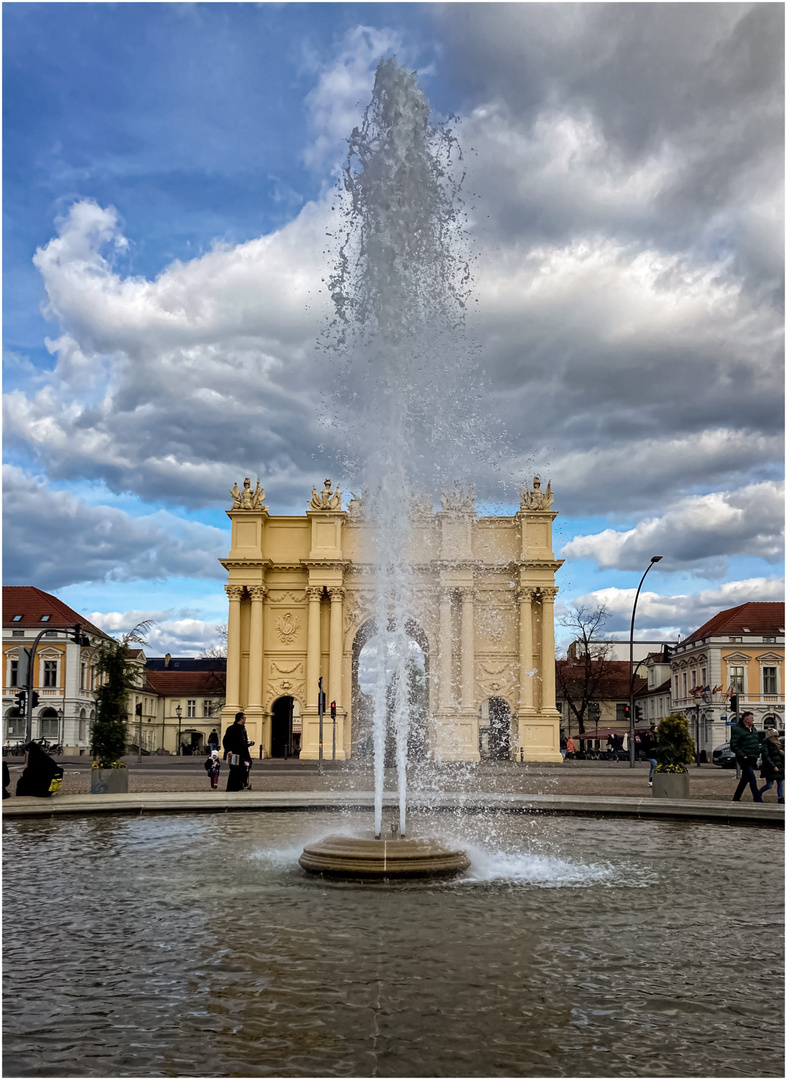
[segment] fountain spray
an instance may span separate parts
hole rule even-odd
[[[413,571],[408,558],[412,495],[427,491],[434,497],[450,484],[466,481],[473,453],[480,443],[475,406],[480,387],[464,329],[464,316],[469,297],[470,273],[464,250],[461,157],[457,141],[450,130],[430,124],[428,103],[413,74],[387,58],[377,68],[373,95],[360,127],[352,131],[338,202],[340,217],[338,257],[329,285],[335,311],[330,337],[338,367],[333,411],[338,429],[351,434],[345,453],[345,469],[366,491],[364,510],[374,532],[375,619],[377,632],[377,673],[373,695],[373,735],[375,786],[374,835],[381,836],[386,732],[389,724],[393,730],[396,758],[400,833],[405,834],[408,732],[410,712],[408,693],[409,620],[415,618]]]

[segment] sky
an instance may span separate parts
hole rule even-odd
[[[782,4],[12,3],[3,4],[4,581],[48,590],[111,633],[152,618],[148,652],[199,655],[226,621],[225,572],[217,560],[229,550],[229,488],[259,475],[272,514],[300,514],[325,475],[344,486],[319,416],[332,371],[317,346],[329,315],[331,209],[350,134],[369,102],[376,65],[390,55],[416,73],[437,121],[451,125],[462,147],[474,298],[468,325],[488,379],[483,410],[510,433],[501,475],[514,513],[521,488],[537,472],[555,492],[558,617],[574,604],[607,605],[609,635],[627,636],[635,590],[652,554],[664,556],[647,577],[637,608],[637,637],[674,641],[725,607],[783,598],[783,8]]]

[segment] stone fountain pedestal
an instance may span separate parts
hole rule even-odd
[[[432,878],[443,878],[457,875],[469,867],[470,861],[464,851],[450,849],[433,839],[361,839],[339,835],[332,835],[305,847],[298,861],[306,871],[330,877],[374,880]]]

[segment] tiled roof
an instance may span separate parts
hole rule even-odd
[[[600,700],[625,700],[629,698],[630,676],[630,668],[629,661],[622,661],[607,660],[603,661],[593,661],[594,664],[603,663],[605,669],[602,683],[593,697]],[[567,665],[574,668],[575,678],[581,678],[582,664],[578,662],[574,664],[567,660],[556,660],[556,666]],[[635,695],[647,686],[647,679],[635,675],[634,682],[634,691]],[[557,693],[560,698],[560,688],[558,682]]]
[[[716,636],[743,635],[747,632],[753,635],[777,636],[784,633],[785,621],[785,604],[777,602],[748,602],[733,608],[719,612],[681,643],[681,647],[698,640]]]
[[[213,696],[225,693],[226,675],[224,671],[147,671],[145,689],[164,697]]]
[[[153,671],[173,670],[184,671],[226,671],[226,657],[192,658],[168,657],[149,657],[146,661],[147,669]]]
[[[33,630],[38,631],[46,627],[53,630],[67,628],[79,623],[86,633],[98,635],[104,638],[109,636],[59,599],[33,586],[3,586],[3,626],[7,628]],[[17,615],[23,616],[20,620],[12,622],[12,618]],[[40,620],[45,615],[51,616],[45,623]]]

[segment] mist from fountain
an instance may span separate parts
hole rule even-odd
[[[478,367],[465,327],[465,315],[471,296],[471,277],[464,228],[465,207],[461,199],[461,151],[451,130],[430,123],[428,103],[412,73],[386,58],[377,68],[372,99],[360,127],[352,131],[339,197],[338,257],[329,285],[335,312],[329,342],[337,363],[333,421],[349,438],[344,450],[345,470],[364,489],[364,514],[373,526],[377,668],[372,698],[375,789],[374,834],[381,834],[386,728],[389,723],[394,733],[400,833],[405,831],[410,702],[408,696],[408,620],[415,614],[413,575],[408,556],[413,494],[426,491],[434,498],[446,487],[467,483],[473,460],[483,456],[485,440],[478,407],[481,388]]]

